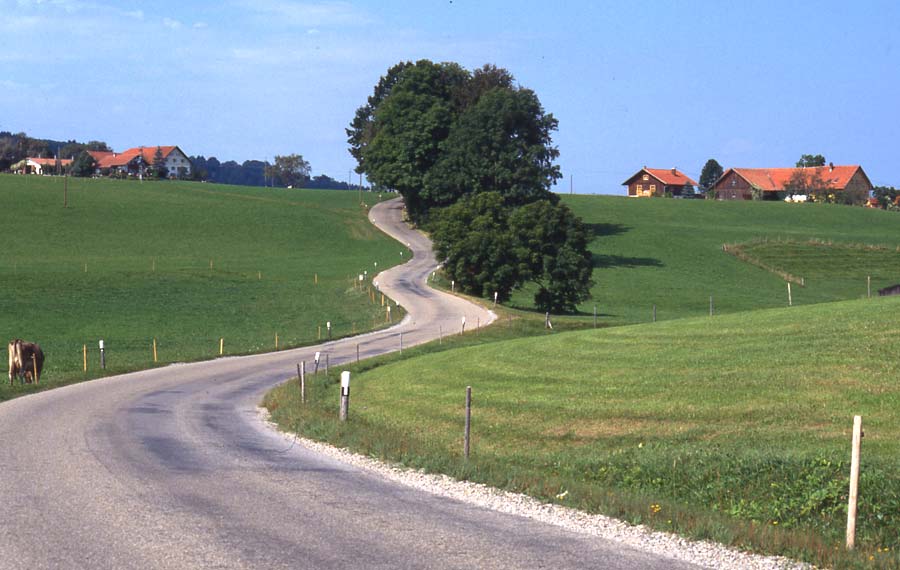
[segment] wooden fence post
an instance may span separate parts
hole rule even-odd
[[[787,286],[788,298],[789,306],[792,306],[792,296],[791,283],[789,282],[788,281]]]
[[[153,357],[154,363],[158,363],[157,350],[157,341],[155,337],[153,339]]]
[[[467,386],[466,390],[465,411],[464,445],[464,457],[468,460],[470,453],[470,444],[471,422],[471,397],[472,391],[471,386]]]
[[[87,373],[87,353],[86,344],[84,344],[83,347],[83,371]]]
[[[224,352],[224,338],[220,338],[219,347],[219,355],[222,356]]]
[[[861,421],[861,416],[854,416],[853,425],[850,483],[849,491],[848,514],[846,540],[846,548],[849,550],[854,548],[855,544],[855,539],[857,508],[860,452],[860,447],[862,434]]]

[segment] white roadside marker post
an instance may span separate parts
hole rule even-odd
[[[298,376],[300,384],[301,398],[301,403],[306,403],[306,396],[305,361],[302,361],[298,366]]]
[[[349,408],[350,390],[350,371],[341,371],[341,393],[339,417],[340,421],[347,421]]]

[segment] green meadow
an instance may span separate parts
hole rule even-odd
[[[766,202],[726,202],[699,200],[634,199],[605,196],[563,196],[563,201],[592,228],[596,236],[591,246],[595,262],[593,298],[579,307],[581,314],[591,314],[596,303],[603,323],[613,325],[651,322],[654,303],[658,320],[708,315],[711,295],[716,314],[788,306],[786,283],[781,277],[725,253],[721,246],[758,240],[806,242],[816,240],[841,244],[881,245],[895,251],[900,244],[900,217],[894,212],[824,204],[789,204]],[[872,263],[886,265],[864,266],[862,260],[836,274],[832,269],[843,263],[823,264],[823,255],[812,258],[799,253],[792,259],[784,259],[787,272],[806,277],[806,287],[793,286],[793,305],[857,299],[867,295],[866,275],[872,275],[872,291],[900,282],[900,253]],[[530,308],[532,294],[526,291],[513,297],[515,307]],[[790,247],[777,247],[778,251],[790,255]]]
[[[156,338],[158,363],[217,357],[221,338],[226,355],[274,350],[276,333],[280,348],[310,343],[327,335],[326,322],[331,321],[333,338],[385,325],[383,309],[354,287],[355,276],[367,270],[369,274],[401,262],[401,247],[370,224],[355,192],[254,188],[182,182],[152,182],[68,179],[68,207],[64,207],[65,180],[61,178],[1,175],[0,180],[0,211],[4,212],[5,246],[0,253],[0,328],[3,342],[16,337],[39,342],[48,354],[41,385],[47,387],[100,375],[98,340],[106,341],[107,374],[154,366],[152,344]],[[2,385],[0,400],[37,388]],[[88,349],[88,373],[83,372],[83,347]]]
[[[336,423],[336,376],[314,380],[310,405],[300,405],[293,381],[270,394],[266,402],[279,423],[305,434],[411,466],[522,492],[547,500],[749,549],[787,555],[826,565],[853,566],[874,557],[889,568],[899,563],[893,551],[900,547],[900,415],[900,366],[895,343],[900,334],[900,297],[832,303],[538,336],[452,349],[452,341],[361,366],[354,376],[350,423]],[[865,432],[856,554],[843,552],[852,415],[863,415]],[[465,386],[474,388],[472,455],[467,462],[462,455]]]

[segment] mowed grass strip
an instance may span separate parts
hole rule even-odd
[[[862,244],[826,242],[819,240],[810,240],[802,242],[792,240],[764,241],[758,240],[733,246],[751,260],[801,278],[803,285],[814,289],[817,295],[830,297],[830,300],[840,300],[846,298],[847,292],[852,291],[859,296],[878,295],[878,289],[891,285],[900,284],[900,246],[892,247]]]
[[[900,243],[900,216],[894,212],[836,205],[664,199],[635,199],[607,196],[562,196],[563,202],[586,221],[597,237],[590,247],[595,259],[593,298],[578,307],[583,316],[591,314],[596,303],[603,323],[614,325],[651,322],[655,303],[659,320],[699,316],[709,313],[709,297],[713,295],[716,314],[787,306],[786,282],[776,275],[742,261],[722,251],[722,245],[768,239],[770,243],[778,238],[803,242],[813,239],[838,243],[884,245],[894,250]],[[866,295],[866,275],[873,275],[872,290],[900,282],[894,263],[887,267],[853,265],[854,274],[837,276],[827,273],[807,279],[807,287],[793,289],[793,305],[857,299]],[[525,291],[514,296],[513,303],[521,308],[531,308],[533,292]],[[818,260],[812,259],[805,265],[815,265]]]
[[[107,374],[153,366],[152,342],[156,338],[159,363],[217,357],[221,337],[226,355],[275,350],[275,334],[279,335],[279,348],[313,342],[331,320],[333,338],[384,325],[384,309],[355,286],[357,275],[367,270],[369,275],[403,261],[401,246],[371,226],[355,192],[248,188],[184,182],[152,182],[68,179],[68,208],[63,207],[65,181],[61,178],[0,175],[0,211],[4,211],[4,247],[0,254],[0,337],[4,350],[9,339],[22,338],[40,343],[48,356],[41,384],[47,387],[100,375],[98,340],[106,340]],[[2,382],[0,400],[35,389]],[[88,374],[82,373],[84,345],[88,345]],[[375,196],[366,194],[370,206]]]
[[[351,422],[338,425],[336,381],[313,383],[312,403],[304,407],[297,402],[294,382],[271,394],[267,404],[284,427],[402,463],[523,492],[545,499],[757,550],[785,554],[827,565],[854,565],[875,557],[887,567],[896,566],[900,517],[900,415],[900,365],[895,344],[900,332],[900,299],[888,298],[815,305],[519,339],[425,355],[374,368],[352,377]],[[857,553],[843,553],[852,415],[862,414],[865,430]],[[465,386],[474,387],[472,458],[461,458]]]

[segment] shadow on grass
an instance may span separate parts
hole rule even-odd
[[[653,258],[631,257],[613,255],[595,254],[592,255],[592,263],[594,268],[606,268],[621,267],[626,268],[649,267],[664,267],[664,265],[660,260]]]
[[[615,223],[585,223],[584,225],[591,233],[593,237],[603,237],[623,234],[632,229],[631,227]]]

